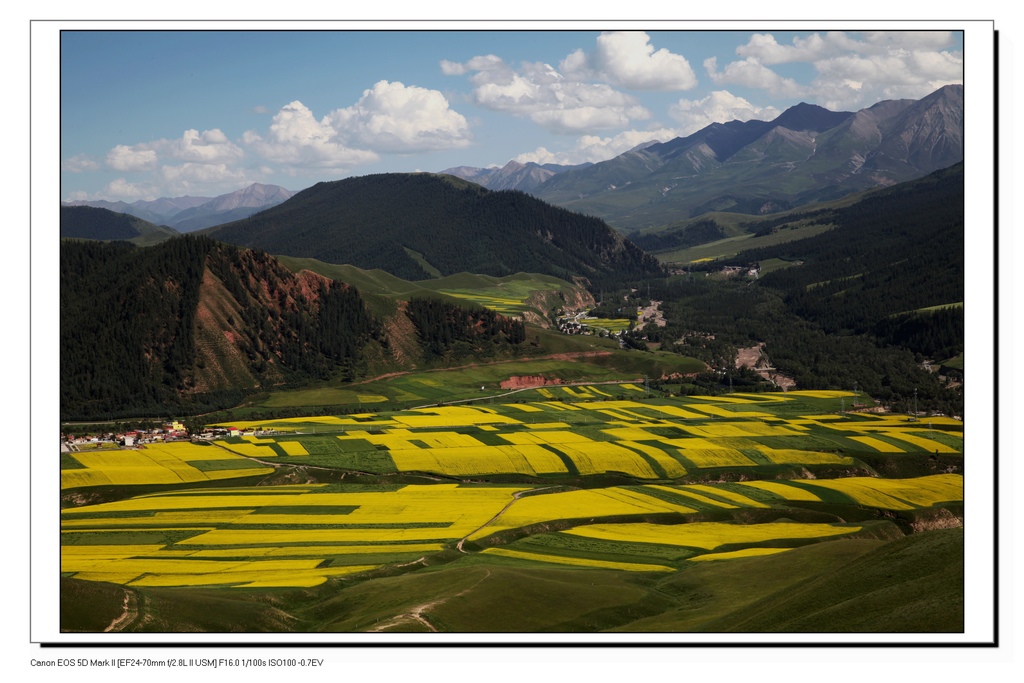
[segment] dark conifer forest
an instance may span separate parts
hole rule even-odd
[[[852,389],[854,385],[886,403],[903,409],[916,393],[921,405],[953,414],[962,414],[963,390],[948,390],[936,375],[921,368],[924,358],[938,364],[964,352],[964,244],[963,164],[930,175],[870,195],[850,207],[808,214],[818,220],[825,220],[835,228],[814,237],[738,254],[723,264],[744,268],[736,276],[724,277],[718,272],[724,262],[691,268],[688,274],[648,282],[638,290],[661,302],[669,326],[645,330],[648,339],[731,372],[737,349],[762,343],[772,366],[793,377],[801,389]],[[792,264],[754,279],[746,271],[772,258]],[[789,215],[789,223],[807,219],[807,214]],[[765,224],[786,225],[773,218]]]
[[[522,343],[526,339],[525,326],[522,320],[508,318],[485,308],[473,309],[457,306],[445,301],[422,298],[412,298],[408,304],[408,316],[415,326],[423,348],[428,357],[447,358],[490,357],[503,350]]]
[[[139,248],[123,243],[65,242],[61,243],[61,413],[64,419],[158,415],[176,411],[193,411],[236,404],[244,394],[266,383],[293,383],[336,376],[352,378],[359,372],[363,348],[370,339],[380,337],[379,324],[369,315],[356,288],[323,279],[303,284],[270,255],[218,243],[208,238],[184,236],[153,247]],[[197,319],[202,289],[233,311],[213,334],[231,340],[230,352],[242,359],[247,371],[216,386],[215,392],[202,390],[211,383],[205,376],[215,370],[196,346],[205,327],[216,323]]]
[[[289,256],[315,258],[329,263],[350,264],[367,269],[379,268],[409,281],[463,272],[502,276],[523,272],[537,272],[570,280],[575,277],[598,278],[610,274],[638,277],[662,273],[656,260],[622,237],[601,220],[554,207],[519,191],[492,191],[453,177],[427,174],[381,174],[315,184],[283,204],[242,220],[207,231],[218,240]]]

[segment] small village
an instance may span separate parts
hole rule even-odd
[[[212,426],[203,428],[199,433],[191,434],[181,421],[172,420],[164,423],[158,428],[132,430],[121,432],[112,432],[93,434],[85,434],[61,433],[60,451],[64,453],[98,449],[137,448],[148,444],[175,441],[206,441],[216,439],[243,436],[259,436],[277,434],[277,430],[241,430],[232,426]]]

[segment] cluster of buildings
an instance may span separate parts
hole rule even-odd
[[[72,452],[85,449],[126,447],[132,448],[151,443],[160,443],[169,441],[198,439],[205,440],[241,436],[259,436],[278,433],[274,430],[250,429],[243,430],[232,426],[213,426],[205,428],[200,434],[190,435],[181,421],[169,421],[158,428],[126,431],[122,433],[110,433],[91,435],[61,434],[61,452]]]
[[[67,452],[80,450],[84,447],[88,448],[121,446],[132,447],[143,444],[190,438],[185,427],[180,421],[173,420],[164,424],[159,428],[126,431],[122,433],[111,433],[92,435],[61,434],[61,452]]]
[[[557,319],[557,326],[559,331],[564,334],[589,335],[600,334],[601,331],[606,331],[609,336],[618,336],[620,332],[611,332],[600,326],[601,318],[593,317],[589,317],[589,311],[570,312]],[[637,309],[638,316],[643,314],[643,309]]]

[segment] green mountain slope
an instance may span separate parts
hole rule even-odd
[[[804,103],[794,106],[772,121],[735,121],[713,124],[691,135],[629,152],[586,168],[558,174],[532,191],[540,198],[573,210],[601,217],[617,228],[629,232],[670,224],[712,212],[725,211],[760,216],[916,178],[963,160],[963,86],[950,84],[919,100],[888,100],[857,112],[833,112]]]
[[[353,285],[306,270],[294,273],[263,251],[241,249],[203,237],[183,236],[152,247],[138,248],[123,242],[62,241],[61,246],[61,414],[63,420],[75,420],[197,412],[237,405],[243,397],[257,390],[303,386],[314,380],[350,381],[364,374],[371,363],[386,372],[419,361],[446,363],[453,357],[489,358],[510,351],[525,340],[524,323],[457,296],[418,296],[415,291],[397,297],[372,293],[368,302]]]
[[[61,243],[61,412],[64,419],[89,418],[107,415],[153,415],[172,409],[197,410],[206,405],[232,405],[246,392],[261,386],[341,374],[352,376],[357,370],[364,346],[379,333],[355,289],[309,273],[297,277],[265,253],[239,249],[207,239],[184,236],[152,247],[74,241]]]
[[[575,214],[514,191],[493,192],[454,177],[425,174],[382,174],[316,184],[280,205],[249,218],[205,231],[215,239],[289,256],[312,258],[331,263],[348,263],[366,269],[380,269],[410,281],[464,272],[501,276],[522,272],[535,272],[567,279],[581,276],[593,280],[609,276],[652,275],[661,271],[657,262],[598,219]]]
[[[81,239],[107,241],[128,241],[140,246],[156,244],[178,235],[178,231],[166,226],[158,226],[129,214],[113,212],[107,209],[84,206],[60,206],[60,235],[62,239]]]
[[[506,314],[524,316],[527,321],[546,327],[551,324],[551,312],[565,308],[577,309],[593,303],[593,296],[583,287],[552,276],[533,273],[519,273],[503,277],[468,273],[459,273],[435,279],[416,281],[404,280],[382,270],[366,270],[350,265],[330,264],[314,259],[279,256],[278,260],[295,273],[308,270],[332,279],[342,281],[357,287],[373,310],[382,312],[394,310],[394,299],[437,298],[465,304],[472,302]]]

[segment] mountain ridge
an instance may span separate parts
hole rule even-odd
[[[886,100],[855,112],[833,112],[819,106],[800,102],[771,121],[734,121],[712,124],[688,136],[635,149],[589,167],[561,172],[531,191],[535,196],[563,207],[603,218],[616,228],[627,232],[671,223],[711,211],[730,211],[760,215],[916,178],[963,159],[963,85],[947,85],[919,100]]]
[[[520,191],[493,191],[453,176],[421,173],[417,174],[380,174],[319,183],[302,191],[285,202],[246,219],[203,231],[215,239],[288,256],[317,259],[330,263],[347,263],[366,269],[379,268],[408,280],[421,280],[464,271],[499,276],[521,272],[535,272],[571,280],[578,277],[593,279],[614,275],[661,273],[659,263],[598,219],[549,205]]]
[[[213,197],[184,196],[178,197],[163,197],[153,200],[140,200],[130,203],[119,201],[114,202],[103,200],[79,200],[61,203],[61,207],[82,206],[107,209],[114,212],[132,215],[157,225],[165,225],[179,232],[189,232],[244,218],[255,212],[278,204],[293,196],[295,192],[276,185],[253,183],[238,190]]]
[[[140,246],[155,244],[179,235],[177,231],[168,227],[155,225],[145,220],[129,214],[113,211],[109,209],[87,206],[60,206],[60,239],[96,240],[101,241],[127,241]]]
[[[541,164],[534,162],[521,163],[511,159],[505,166],[485,168],[466,166],[451,167],[440,172],[441,174],[452,175],[478,184],[491,190],[519,190],[529,192],[556,175],[568,171],[592,165],[589,162],[575,165],[563,165],[551,163]]]

